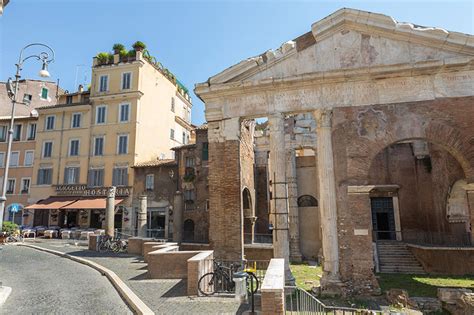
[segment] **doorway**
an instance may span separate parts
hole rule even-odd
[[[100,229],[102,228],[101,211],[99,210],[91,210],[90,226],[91,228]]]
[[[147,236],[155,238],[165,238],[165,229],[166,219],[165,212],[167,208],[163,207],[164,208],[159,208],[149,207],[147,215],[148,215],[147,226]]]
[[[396,240],[395,218],[394,214],[393,197],[372,197],[371,200],[372,224],[373,229],[376,240]]]

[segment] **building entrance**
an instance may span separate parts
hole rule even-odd
[[[395,240],[396,238],[395,219],[394,215],[393,198],[389,197],[375,197],[371,198],[371,202],[372,222],[375,240]]]

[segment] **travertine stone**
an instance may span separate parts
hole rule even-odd
[[[109,188],[107,192],[106,203],[106,214],[105,219],[106,229],[106,235],[111,236],[109,237],[114,237],[114,229],[115,207],[115,198],[116,186],[115,188],[114,186]]]
[[[140,205],[138,216],[138,227],[137,236],[142,237],[146,237],[147,223],[147,195],[141,195],[139,198],[139,207]]]
[[[337,222],[337,216],[336,193],[333,155],[331,131],[332,110],[320,110],[314,112],[317,123],[317,129],[318,143],[317,148],[318,156],[317,165],[319,177],[319,187],[321,223],[322,231],[323,253],[324,258],[323,271],[324,271],[323,280],[334,282],[339,281],[339,256]]]
[[[285,261],[285,267],[287,280],[291,280],[291,273],[289,269],[289,229],[288,206],[286,179],[286,159],[284,158],[286,153],[283,145],[284,141],[284,116],[281,114],[276,114],[269,117],[270,133],[270,160],[271,170],[270,177],[272,181],[272,203],[274,206],[270,215],[273,219],[274,232],[273,233],[274,255],[277,258],[283,258]]]
[[[286,159],[287,163],[286,168],[286,177],[288,188],[289,221],[290,247],[290,260],[298,262],[302,260],[302,255],[300,249],[299,223],[298,202],[298,193],[296,173],[296,158],[294,150],[290,149],[291,150],[286,150]]]

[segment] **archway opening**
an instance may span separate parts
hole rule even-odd
[[[374,190],[370,193],[373,235],[374,240],[401,240],[412,243],[431,245],[457,246],[470,244],[470,230],[469,219],[464,216],[464,220],[451,220],[448,205],[449,194],[456,182],[465,178],[465,174],[461,165],[456,158],[440,145],[429,142],[423,139],[398,141],[386,147],[373,158],[369,172],[369,184],[375,185]]]

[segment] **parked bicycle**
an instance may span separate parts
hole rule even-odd
[[[103,236],[100,241],[98,247],[99,252],[112,251],[117,253],[121,252],[125,252],[127,249],[127,241],[123,240],[119,238],[113,238],[109,236]]]
[[[249,276],[247,279],[247,287],[250,293],[252,293],[251,289],[253,289],[253,293],[257,292],[259,285],[259,281],[255,274],[255,270],[248,268],[244,265],[238,264],[230,264],[230,266],[226,266],[221,262],[213,261],[214,271],[205,274],[198,280],[198,289],[201,294],[205,296],[209,296],[218,293],[233,293],[235,290],[235,284],[233,280],[233,273],[240,270],[247,272]]]

